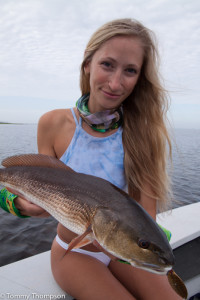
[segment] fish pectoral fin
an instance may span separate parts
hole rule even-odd
[[[92,242],[86,237],[86,236],[91,233],[92,233],[91,225],[89,225],[84,233],[78,236],[73,239],[72,240],[69,244],[68,246],[67,253],[73,249],[75,248],[79,248],[84,246]]]
[[[92,241],[86,237],[82,240],[74,247],[72,248],[75,249],[80,248],[89,244],[93,242]]]

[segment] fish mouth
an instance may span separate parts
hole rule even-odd
[[[166,275],[168,271],[172,269],[172,266],[171,265],[165,266],[165,267],[149,263],[139,261],[135,260],[133,261],[131,261],[130,264],[135,267],[141,269],[148,271],[152,273],[163,275]]]

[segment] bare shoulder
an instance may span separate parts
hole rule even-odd
[[[57,109],[48,112],[41,116],[41,117],[38,123],[38,149],[40,153],[43,153],[54,156],[59,156],[60,152],[62,152],[62,142],[60,141],[68,139],[68,137],[75,128],[75,122],[74,120],[70,109]],[[57,150],[57,149],[61,149],[61,150]]]
[[[55,127],[57,128],[58,127],[62,126],[62,125],[72,121],[72,115],[70,109],[57,109],[48,112],[41,116],[39,121],[38,126],[45,127],[49,127],[49,125],[51,129]]]

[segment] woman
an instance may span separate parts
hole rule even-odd
[[[128,19],[122,19],[107,23],[94,33],[86,48],[81,69],[81,77],[80,81],[82,96],[77,103],[77,108],[56,110],[47,113],[41,117],[38,127],[38,149],[40,153],[49,155],[60,159],[76,171],[105,178],[122,189],[128,189],[129,194],[141,204],[155,220],[157,209],[166,206],[169,193],[169,186],[166,171],[166,143],[171,147],[165,124],[166,95],[159,79],[157,64],[158,57],[152,33],[139,22]],[[111,260],[105,253],[101,252],[97,244],[91,244],[80,249],[71,251],[66,256],[66,250],[69,243],[76,235],[59,224],[57,230],[58,235],[52,243],[51,258],[52,270],[54,277],[62,289],[78,299],[96,300],[101,299],[117,300],[134,299],[163,299],[180,299],[171,288],[168,283],[166,276],[160,276]],[[18,197],[14,202],[22,215],[46,216],[48,214],[40,208]]]

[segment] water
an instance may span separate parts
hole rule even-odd
[[[173,144],[173,188],[175,199],[179,201],[179,206],[195,202],[200,201],[200,165],[200,129],[175,129],[175,141]]]
[[[7,213],[0,209],[0,266],[49,250],[51,246],[51,243],[56,233],[56,228],[57,222],[51,217],[44,219],[35,218],[21,219]],[[200,201],[200,191],[199,187],[200,169],[200,130],[182,129],[177,129],[174,134],[176,143],[173,143],[173,189],[176,201],[173,207],[189,204],[195,202]],[[37,145],[36,141],[37,129],[36,125],[9,125],[0,125],[0,161],[10,155],[26,153],[37,153]]]
[[[13,216],[0,209],[0,266],[43,252],[49,250],[51,246],[51,243],[56,234],[56,228],[57,222],[52,217],[46,218],[36,218],[32,217],[27,219],[22,219]],[[37,153],[37,125],[0,125],[0,161],[10,155],[28,153]]]

